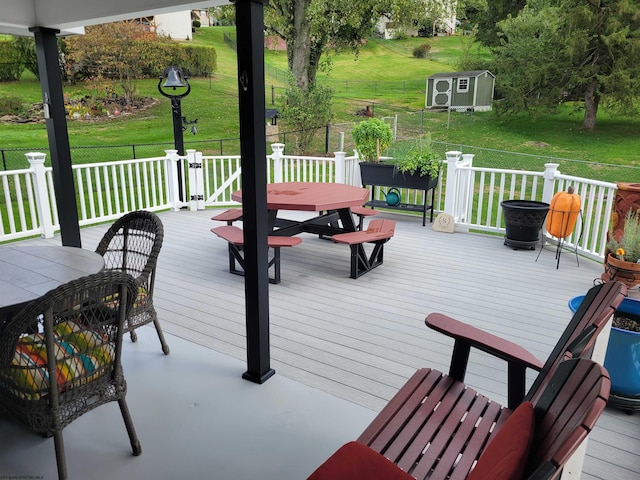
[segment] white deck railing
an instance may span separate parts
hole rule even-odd
[[[153,210],[177,209],[180,205],[177,199],[177,163],[179,159],[174,151],[168,151],[166,156],[153,158],[74,165],[73,169],[80,226],[88,225],[115,219],[127,212],[138,209]],[[45,155],[41,153],[27,153],[26,157],[30,164],[29,169],[0,172],[2,199],[0,203],[0,241],[8,241],[40,234],[50,238],[59,227],[58,212],[53,185],[53,172],[51,167],[44,167]]]
[[[610,217],[612,212],[617,184],[564,175],[558,171],[558,164],[552,163],[545,164],[545,170],[541,172],[513,170],[503,170],[472,167],[473,155],[463,155],[459,152],[448,152],[445,201],[444,211],[454,216],[457,229],[505,233],[501,202],[512,199],[541,201],[549,203],[555,193],[567,190],[570,185],[582,200],[582,214],[572,234],[564,240],[564,245],[569,248],[575,248],[583,254],[592,258],[603,259],[606,248],[606,238]]]
[[[138,209],[157,210],[181,208],[187,206],[192,210],[232,205],[231,193],[241,188],[241,156],[203,156],[201,152],[188,150],[186,156],[178,156],[176,150],[169,150],[161,157],[78,165],[73,166],[79,218],[82,226],[114,219],[129,211]],[[557,164],[547,164],[542,172],[478,168],[473,166],[473,156],[455,152],[447,152],[446,166],[439,180],[434,211],[453,215],[457,230],[473,230],[497,233],[505,233],[501,202],[510,199],[524,199],[550,202],[553,194],[573,186],[583,201],[583,215],[572,235],[564,243],[593,258],[604,259],[606,235],[616,190],[616,184],[563,175],[559,172]],[[0,242],[38,235],[49,237],[59,228],[51,167],[44,167],[44,153],[28,153],[27,158],[32,166],[28,169],[0,172]],[[298,181],[303,182],[338,182],[361,186],[357,155],[347,157],[344,152],[336,152],[333,157],[310,157],[284,154],[284,144],[272,144],[273,153],[266,158],[268,182]],[[407,190],[402,197],[409,199],[419,193]],[[179,198],[180,189],[184,198]]]

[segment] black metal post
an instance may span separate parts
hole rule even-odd
[[[326,125],[325,134],[325,153],[327,154],[329,153],[330,143],[330,124],[328,124]]]
[[[29,30],[34,33],[40,81],[43,94],[43,102],[50,154],[53,171],[53,180],[61,234],[62,245],[67,246],[81,247],[81,241],[76,199],[76,193],[72,169],[72,164],[65,109],[63,91],[56,36],[58,30],[41,27],[34,27]]]
[[[187,96],[191,92],[191,87],[186,78],[187,77],[183,77],[182,70],[178,67],[167,67],[164,71],[162,76],[158,84],[158,89],[161,94],[171,100],[173,128],[174,142],[174,147],[180,157],[185,155],[184,147],[181,106],[181,99]],[[178,193],[180,201],[185,202],[183,187],[183,183],[182,168],[179,167],[177,172],[178,182]],[[163,87],[173,89],[185,87],[187,90],[180,94],[170,94],[163,90]],[[166,76],[168,83],[163,86],[162,81]]]
[[[263,383],[276,372],[270,367],[269,314],[268,247],[267,242],[268,230],[266,194],[267,190],[265,104],[264,71],[264,35],[263,30],[264,0],[235,0],[236,16],[239,102],[240,120],[243,216],[245,263],[245,293],[247,357],[248,370],[241,377],[256,383]]]
[[[178,155],[183,156],[185,155],[184,147],[184,143],[182,126],[181,97],[173,96],[171,98],[174,142],[174,148],[178,151]],[[180,164],[177,171],[178,183],[178,193],[180,201],[185,201],[183,187],[183,182],[182,169]]]

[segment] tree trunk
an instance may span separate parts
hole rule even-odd
[[[593,80],[587,87],[585,94],[584,105],[585,103],[585,112],[583,122],[583,129],[589,131],[593,131],[595,128],[598,108],[600,99],[600,95],[596,92],[599,85],[598,80]]]
[[[311,0],[301,0],[295,2],[293,14],[293,34],[287,37],[287,55],[289,68],[299,89],[303,91],[307,91],[310,85],[309,78],[309,70],[311,51],[310,25],[307,17],[307,13]]]

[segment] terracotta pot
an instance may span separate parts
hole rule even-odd
[[[605,263],[605,272],[601,275],[601,279],[605,281],[617,280],[623,283],[628,287],[633,287],[640,284],[640,263],[635,263],[619,260],[613,254],[609,253]]]

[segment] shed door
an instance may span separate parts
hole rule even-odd
[[[448,79],[436,79],[434,83],[433,96],[433,106],[437,107],[448,106],[450,105],[451,88],[452,82],[450,78]]]

